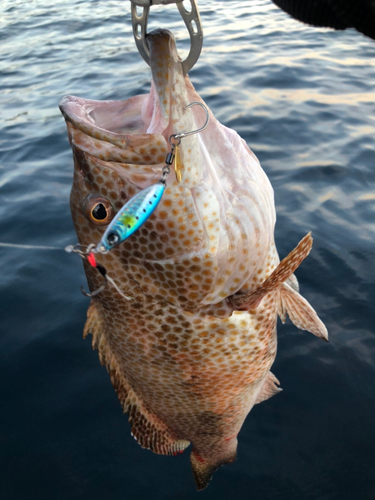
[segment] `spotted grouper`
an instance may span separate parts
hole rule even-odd
[[[281,263],[274,242],[275,207],[272,187],[256,157],[236,132],[222,126],[209,111],[210,121],[204,132],[181,139],[180,152],[181,178],[178,183],[172,168],[161,203],[141,228],[113,250],[96,258],[117,286],[109,285],[91,299],[84,335],[91,334],[101,362],[106,367],[124,410],[129,416],[132,434],[141,446],[160,454],[176,454],[192,444],[191,465],[198,489],[204,489],[218,466],[235,461],[238,434],[247,415],[253,406],[281,390],[277,378],[269,371],[275,359],[277,344],[276,331],[277,315],[284,321],[287,313],[297,327],[327,340],[327,330],[310,305],[298,292],[298,283],[293,273],[311,249],[312,239],[309,233]],[[201,106],[186,107],[189,103],[202,101],[182,69],[173,37],[167,30],[156,30],[148,36],[152,76],[150,95],[138,95],[124,101],[98,101],[69,96],[63,99],[60,106],[66,121],[74,159],[74,180],[71,195],[71,212],[80,245],[97,244],[116,213],[135,194],[159,180],[170,146],[169,135],[197,130],[206,120]],[[101,274],[85,260],[84,264],[90,291],[98,289],[104,283]]]

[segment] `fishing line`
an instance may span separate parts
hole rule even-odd
[[[30,245],[16,244],[10,243],[0,242],[0,247],[18,248],[29,249],[49,250],[64,250],[64,248],[60,247],[47,246],[35,245]]]
[[[87,259],[93,267],[99,267],[98,264],[92,265],[90,257],[90,253],[87,255],[78,248],[80,246],[75,246],[71,245],[64,247],[45,246],[39,245],[31,245],[8,243],[4,242],[0,242],[0,247],[11,248],[17,248],[35,250],[63,250],[68,253],[75,252],[79,253],[82,257]],[[104,266],[100,266],[101,270],[100,271],[106,282],[109,281],[116,290],[122,297],[128,301],[132,300],[132,297],[126,296],[121,289],[112,278],[108,275]],[[81,288],[83,295],[88,296],[92,295],[88,294]],[[99,293],[103,289],[101,288],[95,292]]]

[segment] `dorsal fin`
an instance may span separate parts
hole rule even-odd
[[[189,441],[178,439],[174,432],[170,430],[164,422],[151,411],[146,408],[143,402],[135,392],[130,385],[119,366],[117,361],[106,341],[105,334],[105,330],[102,323],[100,313],[96,304],[92,301],[87,313],[88,317],[84,329],[84,339],[90,332],[92,335],[92,342],[93,348],[98,350],[100,362],[106,367],[110,375],[110,379],[122,405],[124,413],[128,413],[131,426],[131,432],[133,436],[142,447],[149,449],[158,454],[173,455],[183,451],[190,444]]]
[[[296,291],[286,283],[284,283],[280,290],[279,315],[283,323],[285,323],[286,313],[297,328],[308,331],[321,338],[328,341],[328,333],[326,328],[322,321],[319,318],[316,312],[308,302]]]
[[[294,272],[310,252],[313,240],[311,236],[311,232],[309,232],[299,243],[296,248],[289,253],[287,257],[282,260],[277,267],[271,274],[254,292],[242,294],[234,295],[228,298],[228,300],[235,310],[251,310],[256,308],[266,294],[279,288]]]
[[[256,400],[254,404],[258,404],[270,398],[274,395],[282,391],[282,389],[277,385],[281,385],[279,381],[272,372],[269,372],[265,380]]]

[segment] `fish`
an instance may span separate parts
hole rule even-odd
[[[273,189],[256,156],[236,132],[222,125],[209,110],[209,123],[201,133],[183,138],[179,147],[178,175],[171,169],[160,202],[150,217],[127,239],[106,253],[96,255],[99,265],[103,266],[116,285],[109,284],[90,300],[83,338],[90,334],[101,363],[106,367],[124,412],[128,414],[132,434],[141,446],[159,454],[173,455],[182,452],[191,444],[191,467],[198,490],[205,489],[216,469],[236,460],[238,435],[245,419],[253,406],[280,392],[279,381],[270,370],[275,359],[277,346],[276,326],[278,314],[285,321],[287,313],[295,325],[327,341],[327,330],[313,308],[299,293],[295,271],[311,250],[312,238],[309,232],[281,263],[274,243],[275,210]],[[70,202],[72,216],[79,243],[84,246],[99,243],[112,220],[137,193],[158,182],[170,148],[168,137],[198,129],[204,122],[204,112],[199,105],[184,109],[192,102],[203,102],[182,68],[173,36],[169,31],[158,29],[147,35],[152,76],[150,93],[119,101],[99,101],[70,96],[61,99],[60,110],[65,118],[74,161],[74,175]],[[90,290],[96,291],[103,283],[102,275],[84,259],[84,267]]]

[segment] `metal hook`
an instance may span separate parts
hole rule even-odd
[[[180,139],[185,137],[199,133],[203,131],[207,126],[209,122],[209,113],[207,108],[203,103],[199,102],[193,102],[189,104],[183,109],[186,109],[195,105],[198,105],[203,108],[206,114],[206,120],[203,126],[200,128],[196,130],[184,133],[178,134],[172,134],[169,138],[169,143],[172,145],[179,145],[180,143]],[[172,143],[170,139],[174,139],[178,141],[176,144]]]
[[[97,269],[98,271],[103,277],[105,281],[104,282],[98,289],[91,293],[91,294],[85,291],[81,285],[81,290],[82,294],[88,297],[94,297],[105,289],[108,283],[107,272],[104,266],[101,265],[96,262],[95,258],[91,259],[90,258],[90,254],[87,258],[87,259],[91,266]]]
[[[190,38],[191,45],[189,53],[186,59],[181,62],[184,76],[188,73],[198,60],[203,46],[203,34],[199,12],[197,7],[196,0],[190,0],[190,9],[185,8],[182,0],[131,0],[131,12],[134,38],[139,52],[142,57],[149,66],[150,64],[150,56],[146,41],[147,33],[147,25],[150,7],[155,4],[176,3],[182,18],[188,30]],[[137,11],[137,6],[143,9],[139,15]]]
[[[83,287],[83,286],[80,287],[81,291],[82,294],[87,297],[94,297],[105,289],[108,283],[107,276],[104,276],[105,281],[104,282],[98,289],[91,293],[86,292]]]

